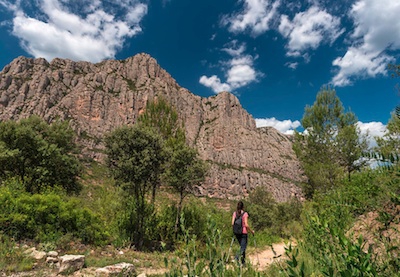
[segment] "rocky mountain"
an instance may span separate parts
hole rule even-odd
[[[197,147],[202,159],[209,161],[211,165],[210,173],[204,185],[196,193],[211,197],[220,197],[239,198],[258,186],[266,186],[278,201],[284,201],[293,196],[301,197],[301,189],[296,185],[304,179],[298,162],[292,149],[291,139],[272,128],[257,129],[253,118],[243,109],[235,96],[226,92],[207,98],[200,97],[179,86],[176,81],[147,54],[139,54],[125,60],[109,60],[94,64],[87,62],[76,62],[64,59],[55,59],[49,63],[45,59],[17,58],[0,72],[0,120],[16,120],[35,114],[50,122],[57,118],[64,120],[70,119],[70,123],[78,136],[78,142],[84,146],[84,153],[96,159],[102,159],[102,136],[119,125],[135,123],[138,117],[144,110],[149,99],[162,96],[176,108],[185,124],[187,137],[191,145]]]

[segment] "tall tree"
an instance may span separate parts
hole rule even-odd
[[[164,180],[167,185],[172,187],[179,195],[179,201],[177,205],[177,209],[175,229],[175,234],[177,234],[179,224],[180,214],[182,210],[183,202],[184,198],[189,194],[193,192],[194,187],[201,184],[204,180],[207,169],[206,163],[198,158],[198,151],[188,146],[186,142],[185,130],[183,124],[179,119],[177,111],[162,97],[158,97],[147,103],[146,110],[139,118],[139,124],[155,129],[157,133],[161,135],[165,142],[168,158],[165,164],[165,169]],[[154,203],[156,189],[159,184],[154,182],[153,187],[153,201]]]
[[[141,248],[144,242],[145,220],[147,220],[145,210],[147,209],[146,200],[146,196],[152,188],[154,183],[158,183],[162,172],[161,168],[165,160],[165,153],[161,137],[155,133],[153,129],[135,125],[136,126],[124,126],[116,129],[105,137],[105,141],[107,158],[107,163],[115,179],[127,193],[127,199],[133,202],[127,206],[134,207],[130,217],[133,222],[129,225],[134,229],[129,232],[130,239],[134,242],[136,247]]]
[[[155,130],[162,138],[167,146],[171,146],[173,144],[177,142],[185,142],[186,138],[185,133],[183,126],[179,121],[178,112],[162,97],[157,97],[147,102],[146,108],[144,113],[140,115],[137,122],[141,125],[149,127]],[[152,201],[154,204],[157,189],[160,185],[160,182],[154,182],[152,189]]]
[[[400,107],[398,107],[395,112],[392,112],[391,118],[390,118],[386,127],[386,131],[383,137],[377,137],[376,139],[378,147],[377,151],[378,150],[383,159],[389,159],[393,162],[398,160],[398,156],[400,155]]]
[[[167,102],[164,98],[159,96],[159,97],[153,99],[148,101],[144,113],[139,116],[138,121],[141,124],[154,128],[161,136],[165,140],[178,137],[184,136],[183,124],[179,121],[179,117],[177,112],[175,108]]]
[[[167,162],[165,175],[164,176],[166,181],[179,195],[179,199],[175,223],[175,234],[177,234],[179,223],[180,214],[182,209],[183,200],[188,194],[192,193],[196,185],[201,185],[205,178],[207,170],[207,166],[206,163],[198,158],[197,150],[190,147],[181,140],[174,140],[168,149],[170,154]]]
[[[324,190],[333,187],[344,170],[350,173],[354,168],[353,163],[359,159],[364,148],[364,144],[360,144],[359,137],[359,131],[356,125],[357,119],[353,112],[345,112],[342,104],[336,94],[335,90],[328,87],[323,87],[317,95],[316,100],[312,106],[306,106],[304,115],[302,121],[302,125],[306,131],[302,134],[296,132],[295,136],[294,149],[302,164],[304,170],[309,179],[306,189],[306,194],[311,197],[316,189]]]
[[[347,172],[349,181],[351,178],[351,173],[356,170],[360,169],[361,167],[365,165],[365,161],[359,158],[367,151],[368,147],[366,136],[362,134],[360,130],[355,123],[342,128],[337,136],[337,148],[339,152],[339,161],[340,165],[344,167]]]
[[[391,113],[391,117],[388,122],[385,135],[382,138],[380,137],[375,138],[378,146],[377,150],[384,160],[391,159],[393,163],[394,160],[398,161],[400,153],[400,106],[397,106],[395,110]],[[392,73],[392,77],[400,77],[400,64],[389,64],[388,68]],[[397,84],[397,88],[400,94],[400,88]]]
[[[66,121],[62,122],[58,121],[48,124],[37,116],[34,116],[27,119],[23,119],[18,122],[14,121],[6,121],[0,123],[0,177],[4,179],[13,176],[18,176],[24,184],[27,191],[32,193],[39,192],[46,187],[61,186],[68,192],[78,192],[80,188],[77,178],[81,171],[81,165],[78,159],[74,153],[76,146],[74,142],[74,133]]]

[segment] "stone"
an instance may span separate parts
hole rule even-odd
[[[36,248],[34,247],[29,248],[29,246],[25,245],[22,247],[27,250],[24,251],[24,254],[28,255],[34,251],[36,251]]]
[[[57,251],[49,251],[47,254],[48,257],[58,257],[58,255],[59,255]]]
[[[59,259],[56,257],[47,257],[46,259],[46,263],[50,264],[54,264],[59,262]]]
[[[36,260],[40,260],[44,259],[47,255],[46,256],[46,252],[42,251],[39,251],[34,248],[30,248],[23,252]]]
[[[83,255],[64,255],[59,258],[60,263],[60,267],[58,273],[71,273],[80,270],[84,265],[85,260],[85,256]]]
[[[96,277],[100,277],[119,276],[123,277],[128,276],[134,276],[135,274],[135,268],[133,264],[127,263],[121,263],[113,265],[112,265],[101,268],[96,269]]]

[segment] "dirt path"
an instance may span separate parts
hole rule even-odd
[[[266,269],[269,265],[282,259],[285,258],[285,249],[288,245],[287,243],[281,242],[282,243],[277,243],[272,245],[272,247],[270,246],[266,249],[258,251],[257,252],[250,255],[249,254],[249,258],[251,262],[257,269],[261,271]],[[294,245],[293,242],[292,245]]]

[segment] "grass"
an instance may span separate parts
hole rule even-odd
[[[24,249],[20,248],[12,239],[7,236],[0,233],[0,270],[1,270],[7,273],[13,272],[28,271],[32,269],[34,265],[34,260],[23,253]]]

